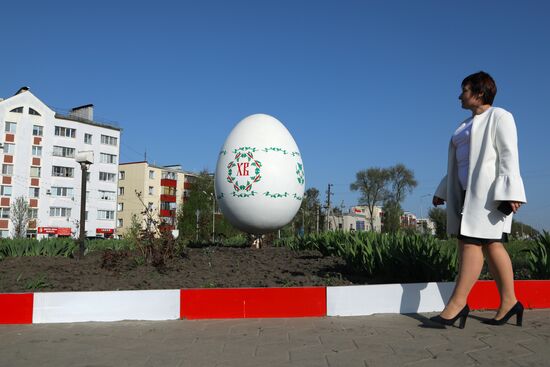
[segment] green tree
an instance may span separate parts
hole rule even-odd
[[[191,186],[190,194],[185,202],[178,208],[177,221],[177,227],[179,231],[179,238],[183,240],[195,240],[197,237],[197,218],[196,214],[198,209],[199,214],[198,223],[199,228],[198,235],[198,239],[202,241],[207,241],[211,239],[212,235],[212,226],[215,225],[215,235],[216,241],[242,234],[242,232],[232,226],[219,212],[214,196],[214,177],[205,170],[196,175],[191,182]],[[216,205],[216,213],[213,219],[213,205]]]
[[[123,235],[123,238],[129,240],[132,244],[137,245],[140,236],[140,232],[142,228],[142,222],[143,222],[137,214],[133,214],[132,213],[130,226],[127,229]]]
[[[207,240],[211,237],[212,225],[212,196],[214,192],[214,183],[213,176],[206,171],[202,171],[195,177],[191,181],[192,187],[189,195],[186,201],[179,208],[177,217],[179,236],[185,240],[193,240],[197,238],[200,240]],[[197,218],[196,216],[197,210],[199,214],[198,225],[199,230],[197,235]]]
[[[446,209],[434,207],[429,210],[428,215],[430,219],[434,222],[435,226],[436,233],[436,237],[440,239],[447,239],[446,225],[447,221],[446,214]]]
[[[389,175],[389,181],[390,185],[389,192],[393,202],[400,205],[404,200],[407,194],[412,192],[413,189],[417,186],[417,182],[414,177],[414,172],[406,167],[406,166],[400,163],[388,169]]]
[[[523,238],[527,237],[532,238],[536,238],[539,234],[540,236],[540,232],[532,227],[519,221],[517,221],[513,219],[512,224],[511,231],[511,235],[516,238]]]
[[[13,237],[18,238],[22,238],[26,237],[26,233],[29,220],[29,205],[26,198],[22,196],[18,196],[14,201],[10,209],[10,219],[12,223],[13,227]]]
[[[385,232],[394,233],[400,230],[401,223],[401,217],[403,213],[402,209],[399,203],[389,196],[385,201],[383,207],[383,231]]]
[[[306,190],[304,194],[304,197],[301,203],[300,208],[290,224],[290,227],[286,226],[281,229],[281,235],[290,233],[290,235],[307,234],[315,233],[317,229],[317,222],[322,223],[322,218],[318,218],[319,214],[318,212],[320,207],[319,190],[313,187]]]
[[[374,210],[375,206],[382,204],[386,199],[388,195],[388,191],[387,187],[391,177],[389,169],[374,167],[366,170],[362,170],[356,173],[356,181],[349,186],[352,191],[359,191],[361,195],[358,203],[367,207],[370,215],[370,222],[371,228],[374,228]]]
[[[407,194],[411,192],[417,186],[417,182],[414,177],[414,172],[401,163],[400,163],[387,169],[388,178],[387,193],[384,203],[384,226],[383,230],[386,232],[395,232],[399,230],[401,226],[401,218],[403,211],[401,205]]]

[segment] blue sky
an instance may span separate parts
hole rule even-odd
[[[22,86],[29,86],[32,92],[50,106],[65,109],[93,102],[96,120],[115,121],[122,127],[121,162],[143,160],[145,150],[149,161],[159,164],[182,164],[185,170],[215,169],[217,153],[236,122],[253,113],[268,113],[280,119],[294,136],[304,159],[307,187],[316,187],[324,194],[328,183],[333,183],[334,205],[354,206],[359,196],[348,189],[357,171],[371,167],[387,167],[401,162],[414,171],[419,185],[403,204],[405,210],[426,214],[433,191],[445,172],[448,141],[457,124],[469,115],[459,105],[460,82],[466,75],[483,69],[492,74],[500,88],[494,104],[513,112],[518,128],[521,166],[529,202],[515,218],[536,227],[550,230],[550,117],[545,110],[550,97],[550,26],[550,5],[545,1],[289,1],[128,1],[90,1],[86,6],[67,1],[41,1],[9,2],[2,5],[2,55],[0,59],[0,97],[9,97]]]

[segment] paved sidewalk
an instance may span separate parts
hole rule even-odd
[[[118,366],[239,366],[370,366],[499,366],[550,366],[550,310],[526,311],[522,329],[511,324],[499,327],[480,324],[482,318],[491,317],[493,313],[474,312],[468,320],[465,329],[452,328],[442,329],[426,321],[425,315],[377,315],[373,316],[288,319],[257,319],[145,322],[88,323],[29,325],[0,325],[0,366]]]

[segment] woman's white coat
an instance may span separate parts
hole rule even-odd
[[[470,138],[469,173],[467,190],[463,209],[461,203],[463,189],[458,180],[458,167],[456,159],[456,150],[451,140],[449,147],[447,174],[442,180],[434,195],[445,200],[447,204],[447,233],[457,235],[460,227],[460,234],[471,237],[493,239],[500,238],[503,232],[510,233],[513,214],[506,216],[496,208],[501,201],[509,201],[526,202],[525,192],[523,182],[520,174],[516,127],[512,114],[502,108],[492,107],[486,111],[474,117]]]

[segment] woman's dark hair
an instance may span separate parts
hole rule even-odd
[[[486,72],[481,71],[467,76],[462,82],[462,87],[469,85],[471,91],[473,95],[477,95],[482,94],[480,98],[481,98],[484,104],[492,105],[497,92],[497,88],[494,79]]]

